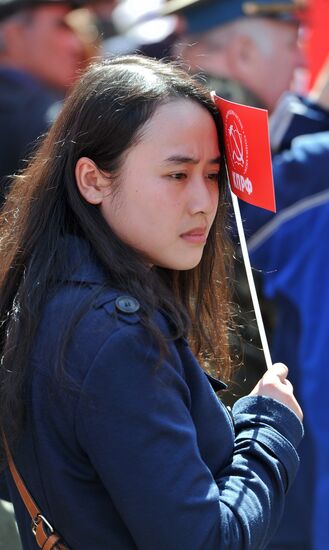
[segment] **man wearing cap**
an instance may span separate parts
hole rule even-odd
[[[298,10],[301,6],[300,0],[282,2],[266,0],[251,1],[231,0],[168,0],[162,11],[168,14],[174,13],[181,16],[184,30],[176,44],[175,52],[178,57],[183,59],[192,72],[200,75],[210,89],[215,90],[221,96],[236,102],[266,108],[272,113],[281,95],[289,88],[295,69],[303,64],[303,59],[298,42],[299,27]],[[242,338],[253,345],[245,344],[243,353],[247,371],[241,375],[247,380],[243,385],[243,391],[251,389],[265,367],[264,358],[258,348],[257,331],[250,328],[250,313],[252,309],[248,288],[246,284],[244,270],[241,262],[237,262],[236,269],[238,301],[244,314],[238,323],[246,328]],[[268,308],[263,310],[268,324],[272,317],[272,311]]]
[[[177,55],[183,58],[192,71],[205,73],[209,86],[213,85],[220,95],[236,101],[266,108],[272,112],[281,94],[289,88],[295,69],[302,66],[304,62],[298,42],[298,10],[302,7],[301,0],[278,2],[263,0],[252,2],[237,0],[168,0],[163,12],[181,14],[186,29],[175,47]]]
[[[300,2],[273,2],[269,1],[247,2],[231,0],[201,1],[182,1],[175,7],[185,18],[185,33],[177,44],[176,53],[182,57],[193,72],[205,74],[210,89],[215,89],[218,94],[234,101],[266,108],[272,114],[283,92],[289,89],[295,69],[304,65],[298,42]],[[304,374],[306,368],[295,359],[306,339],[300,342],[301,325],[296,322],[305,317],[306,306],[312,293],[306,290],[305,273],[298,278],[297,260],[293,248],[284,237],[286,226],[280,227],[281,247],[279,252],[278,239],[268,239],[262,248],[263,258],[252,257],[253,265],[261,270],[256,278],[264,287],[264,296],[275,298],[276,320],[271,348],[273,359],[283,361],[289,366],[292,379],[302,401],[309,396],[308,386],[316,383]],[[327,466],[316,466],[313,440],[314,424],[306,418],[306,436],[301,448],[301,470],[287,497],[286,510],[269,550],[319,550],[326,547],[315,543],[328,531],[324,525],[319,525],[321,516],[318,512],[318,503],[323,503],[328,487],[315,500],[314,495],[321,483],[321,475],[327,479]],[[326,183],[323,173],[329,150],[327,143],[325,154],[318,149],[312,155],[322,167],[322,178],[316,178],[321,167],[311,164],[309,145],[313,140],[296,145],[284,156],[275,158],[273,167],[277,194],[277,205],[279,209],[293,203],[304,196],[321,190]],[[269,216],[266,211],[244,204],[241,209],[248,228],[262,224]],[[246,345],[245,350],[245,373],[248,384],[259,370],[261,357]],[[245,314],[248,309],[246,285],[242,273],[237,269],[239,304]],[[304,283],[305,294],[299,291],[299,310],[288,296]],[[307,122],[299,109],[301,121],[299,131],[307,130]],[[254,336],[252,331],[246,325],[243,336],[247,340]],[[287,139],[287,123],[279,139]],[[297,275],[294,282],[287,279],[286,273]],[[276,296],[273,291],[274,283],[269,291],[273,278],[277,284]],[[317,417],[320,408],[315,406],[313,417]],[[315,368],[312,373],[320,388]],[[170,0],[167,5],[174,9],[174,0]],[[268,318],[271,311],[267,306],[264,310]],[[246,324],[244,318],[238,317],[239,324]],[[282,285],[281,294],[278,289],[279,280]],[[320,357],[318,350],[313,364]],[[244,383],[244,389],[247,394],[248,386]],[[280,126],[284,122],[279,114]],[[298,256],[302,258],[302,251],[298,250]]]
[[[0,0],[0,171],[0,204],[5,196],[10,176],[22,166],[21,160],[27,157],[31,151],[31,143],[45,132],[59,110],[59,106],[69,86],[73,83],[84,52],[81,40],[68,24],[66,18],[74,6],[71,0]]]
[[[67,23],[66,16],[72,11],[71,0],[0,0],[0,206],[5,196],[10,180],[9,176],[21,167],[20,161],[28,156],[32,149],[31,144],[36,138],[45,132],[59,110],[60,103],[67,89],[73,82],[83,54],[81,41]],[[9,506],[0,502],[0,547],[12,550],[20,548],[17,531],[11,518]]]

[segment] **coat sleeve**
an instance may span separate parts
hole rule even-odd
[[[292,143],[290,149],[274,156],[273,161],[273,173],[275,188],[277,214],[256,207],[247,203],[241,202],[241,214],[244,221],[244,227],[248,240],[248,247],[250,254],[260,241],[277,228],[287,219],[294,214],[294,209],[301,211],[306,202],[299,202],[323,192],[323,201],[328,191],[327,173],[329,160],[329,131],[325,132],[302,136],[295,139]],[[266,253],[265,258],[271,258],[271,254]]]
[[[315,102],[306,97],[300,97],[293,93],[287,92],[280,100],[275,110],[270,117],[270,127],[271,147],[272,151],[279,152],[290,148],[293,140],[298,136],[314,134],[320,132],[325,132],[329,130],[329,111],[323,108]]]
[[[190,393],[178,355],[173,351],[168,359],[161,362],[156,349],[140,324],[119,330],[106,341],[90,368],[81,393],[76,420],[78,440],[90,459],[138,547],[144,550],[165,550],[177,548],[181,550],[260,549],[264,547],[279,520],[286,488],[296,469],[298,460],[294,446],[301,436],[301,426],[296,417],[292,417],[287,409],[271,400],[259,400],[258,418],[266,402],[267,415],[264,421],[258,420],[253,411],[248,411],[252,403],[243,403],[236,413],[238,428],[234,454],[215,480],[200,454],[195,427],[190,412]],[[280,434],[280,427],[289,417],[290,429]],[[271,409],[276,411],[275,422],[267,422]]]

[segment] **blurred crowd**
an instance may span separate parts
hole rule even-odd
[[[132,53],[178,60],[218,95],[233,101],[268,109],[277,207],[277,215],[241,203],[246,233],[269,338],[273,360],[286,363],[305,417],[305,437],[301,447],[301,465],[296,481],[288,496],[286,509],[276,536],[269,548],[273,550],[322,550],[329,547],[329,529],[325,507],[329,500],[329,408],[326,402],[326,386],[329,381],[327,363],[327,343],[329,339],[329,264],[326,238],[329,227],[329,42],[322,49],[326,61],[310,87],[305,42],[311,35],[312,12],[318,0],[292,0],[284,2],[265,0],[247,2],[230,0],[0,0],[0,202],[4,201],[12,179],[24,166],[60,110],[62,102],[83,69],[95,58]],[[224,399],[231,404],[238,396],[247,394],[266,368],[259,340],[238,245],[236,238],[235,308],[239,337],[232,340],[232,349],[241,365]],[[20,547],[8,504],[3,504],[0,513],[0,550],[14,550]],[[323,1],[323,17],[329,24],[329,9]],[[234,220],[232,216],[232,235],[235,240]]]

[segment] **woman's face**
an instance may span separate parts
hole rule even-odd
[[[209,231],[214,220],[218,203],[219,147],[215,123],[207,110],[191,100],[179,99],[159,107],[143,129],[140,141],[128,151],[119,174],[118,188],[114,194],[110,192],[104,197],[100,206],[102,214],[115,233],[125,242],[141,252],[151,264],[175,270],[185,270],[193,268],[200,262]]]

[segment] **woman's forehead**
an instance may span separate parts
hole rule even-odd
[[[206,108],[193,100],[180,98],[171,101],[158,107],[153,115],[145,125],[142,131],[142,140],[144,143],[157,144],[165,151],[169,150],[173,147],[180,145],[181,155],[191,155],[190,151],[191,146],[201,148],[205,146],[211,146],[214,150],[213,158],[218,157],[218,137],[217,128],[213,118]]]
[[[207,110],[192,101],[179,102],[164,105],[157,110],[142,130],[138,140],[129,150],[126,157],[130,159],[132,165],[136,162],[145,162],[145,164],[177,165],[183,163],[192,165],[200,162],[214,165],[219,164],[220,152],[216,125]]]

